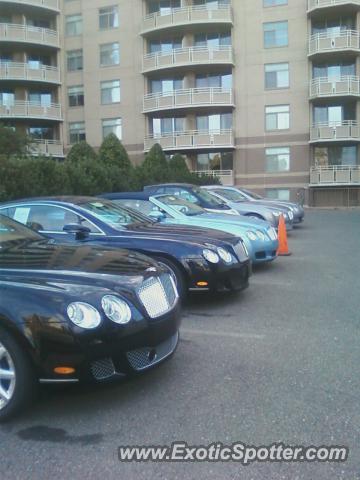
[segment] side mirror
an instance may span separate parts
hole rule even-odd
[[[86,239],[89,235],[91,231],[89,228],[80,224],[68,224],[63,227],[63,231],[67,233],[75,234],[76,241],[77,240],[81,240]]]
[[[161,222],[165,217],[164,213],[158,210],[154,210],[149,213],[149,217],[154,220],[158,222]]]

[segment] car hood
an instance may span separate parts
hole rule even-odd
[[[269,223],[263,220],[259,219],[252,219],[243,215],[235,216],[231,216],[224,214],[215,214],[210,213],[195,217],[200,221],[213,222],[213,224],[222,225],[231,225],[243,227],[245,229],[255,228],[268,230],[271,226]]]
[[[278,209],[282,211],[287,211],[290,209],[290,205],[288,204],[282,203],[282,202],[262,200],[254,200],[256,201],[250,203],[254,204],[255,202],[257,205],[261,205],[268,208]]]
[[[0,250],[0,281],[18,281],[22,279],[28,282],[40,282],[38,283],[55,282],[77,284],[103,284],[107,282],[132,286],[139,284],[146,278],[163,271],[159,265],[151,259],[143,255],[125,250],[96,247],[85,245],[80,246],[70,245],[56,245],[50,241],[29,242],[25,241],[12,245],[7,245]]]
[[[211,243],[217,245],[223,242],[234,244],[235,237],[231,234],[212,229],[210,228],[184,225],[169,225],[158,223],[151,223],[147,224],[129,225],[126,230],[129,232],[135,233],[145,238],[150,237],[151,239],[158,238],[162,240],[168,239],[174,241],[185,242],[201,246],[207,243]],[[119,231],[119,237],[121,234]]]

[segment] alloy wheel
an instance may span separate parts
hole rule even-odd
[[[3,344],[0,341],[0,410],[4,409],[8,404],[11,400],[14,394],[16,382],[16,375],[14,363],[12,359],[10,354]]]

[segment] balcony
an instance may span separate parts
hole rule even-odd
[[[357,121],[351,121],[335,122],[320,123],[315,125],[311,127],[310,134],[310,143],[325,142],[348,141],[354,142],[360,141],[360,126]]]
[[[201,5],[197,6],[190,6],[169,10],[169,13],[165,14],[158,12],[147,15],[143,20],[142,27],[142,34],[154,31],[162,30],[175,27],[180,27],[191,24],[195,25],[208,24],[227,24],[232,25],[233,21],[232,8],[228,5],[220,5],[212,6]]]
[[[60,72],[59,68],[50,66],[40,66],[39,68],[35,68],[30,65],[26,63],[6,62],[0,62],[0,80],[15,80],[39,82],[55,84],[61,84],[60,76]]]
[[[203,47],[190,47],[175,49],[169,52],[161,52],[146,54],[143,59],[143,73],[164,69],[178,67],[213,64],[216,65],[228,64],[233,65],[234,61],[233,50],[231,46],[220,46],[215,48]]]
[[[332,7],[356,6],[360,6],[360,0],[308,0],[308,13],[310,13],[316,10],[321,9]]]
[[[191,131],[177,132],[160,135],[150,135],[145,138],[144,149],[146,151],[150,150],[154,144],[159,143],[164,151],[185,150],[191,150],[212,149],[217,148],[221,149],[228,148],[235,148],[233,130],[208,131]]]
[[[56,12],[59,12],[60,10],[59,4],[59,0],[0,0],[0,4],[22,5],[28,6],[32,6]]]
[[[37,156],[44,155],[42,156],[64,157],[64,153],[63,146],[62,142],[55,140],[39,140],[37,139],[32,141],[31,148],[30,146],[31,155]]]
[[[345,51],[360,52],[360,33],[356,30],[344,30],[337,33],[323,32],[325,33],[318,33],[311,36],[309,42],[309,56],[326,53],[341,52]]]
[[[234,171],[232,170],[207,170],[203,171],[195,171],[191,172],[194,173],[198,175],[205,175],[214,178],[219,178],[220,181],[223,186],[234,186],[235,184]]]
[[[156,111],[200,107],[233,107],[234,105],[232,89],[220,88],[204,88],[184,89],[176,90],[171,92],[150,94],[146,95],[144,99],[143,109],[144,113]]]
[[[323,98],[327,98],[349,96],[360,96],[360,77],[354,76],[343,76],[339,78],[332,78],[324,77],[313,79],[310,85],[310,99]]]
[[[60,44],[58,32],[54,30],[31,26],[23,24],[0,23],[0,42],[7,42],[28,43],[36,45],[43,45],[58,48]]]
[[[38,103],[31,102],[25,101],[16,101],[12,104],[6,105],[0,105],[0,118],[13,119],[24,119],[28,118],[46,120],[53,120],[60,121],[62,120],[61,105],[59,104],[42,105]]]
[[[360,166],[348,166],[337,165],[333,166],[325,166],[311,167],[310,174],[310,186],[332,186],[355,185],[360,185]]]

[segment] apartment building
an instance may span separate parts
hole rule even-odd
[[[36,151],[62,159],[73,143],[85,139],[96,149],[108,133],[113,132],[122,140],[134,162],[139,162],[154,143],[160,143],[168,156],[178,152],[185,155],[191,170],[219,174],[224,184],[242,185],[272,198],[293,199],[305,196],[306,202],[315,205],[358,205],[360,201],[359,141],[360,89],[360,0],[0,0],[0,121],[26,131],[36,139]]]

